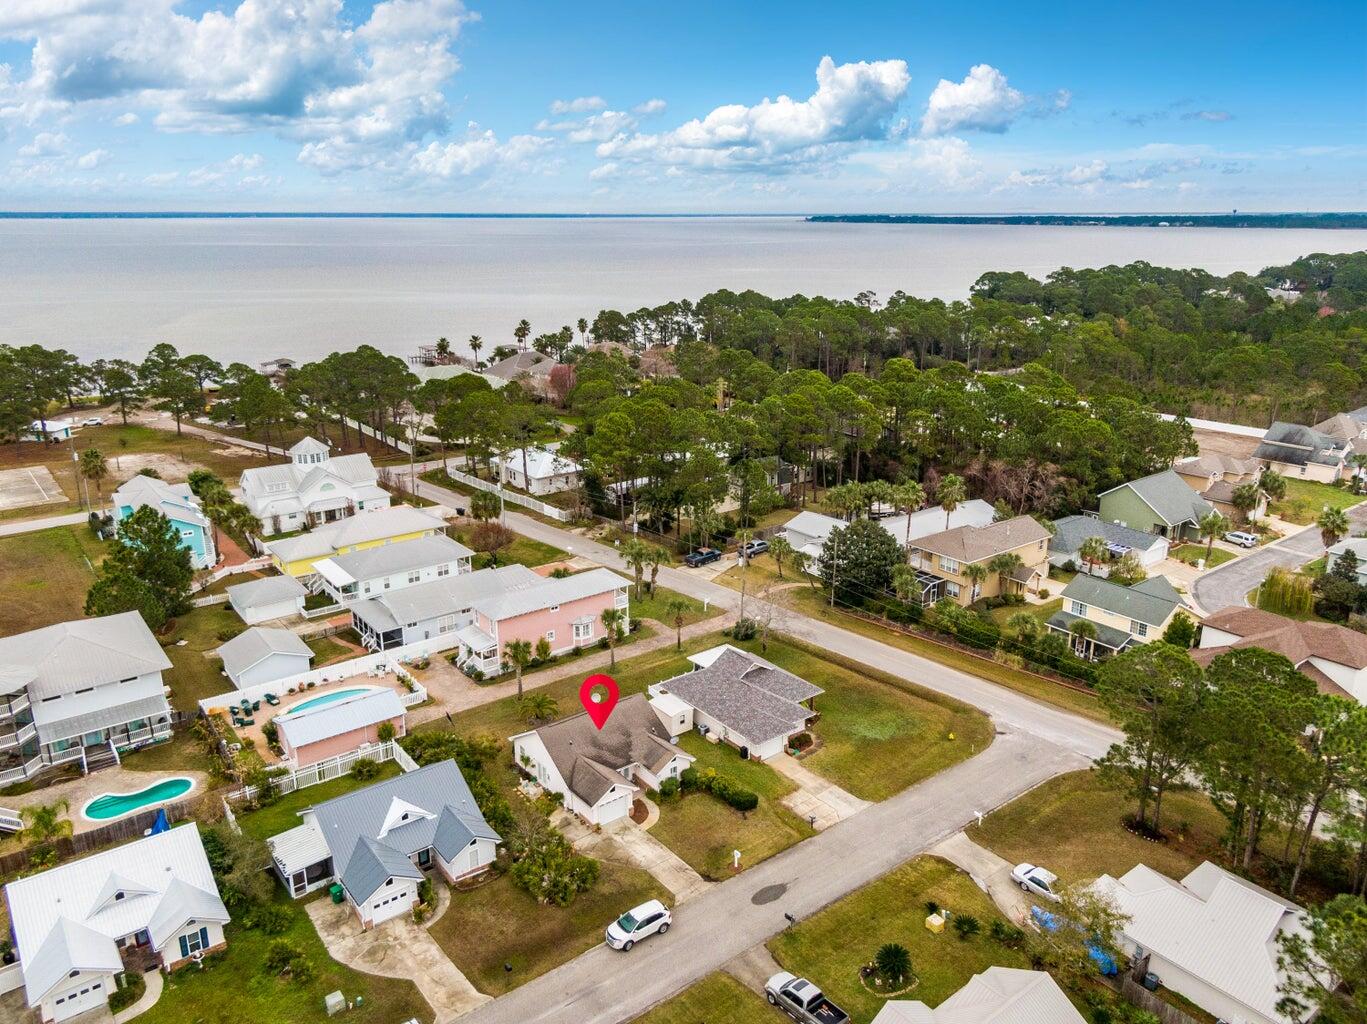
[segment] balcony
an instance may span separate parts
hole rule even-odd
[[[31,704],[31,700],[26,690],[12,695],[8,700],[0,703],[0,721],[11,718],[29,708]]]
[[[29,723],[12,732],[0,732],[0,752],[20,746],[37,735],[35,725]]]
[[[43,761],[39,755],[26,762],[9,768],[0,769],[0,785],[5,785],[26,780],[43,768]]]

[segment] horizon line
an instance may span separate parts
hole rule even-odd
[[[1143,217],[1284,216],[1308,217],[1362,215],[1367,212],[1354,210],[1312,211],[1272,210],[1138,211],[1077,212],[1030,210],[983,212],[828,212],[806,211],[768,212],[632,212],[623,213],[510,211],[496,212],[455,211],[349,211],[343,210],[295,211],[247,210],[40,210],[34,211],[0,210],[0,219],[205,219],[218,218],[421,219],[640,219],[905,217],[936,218],[1067,217],[1084,218]]]

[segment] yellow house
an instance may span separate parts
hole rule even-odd
[[[1019,516],[983,526],[965,525],[913,540],[912,565],[920,570],[921,602],[928,605],[947,597],[964,607],[985,598],[1037,590],[1047,577],[1049,531],[1031,516]],[[1013,555],[1019,559],[1019,564],[1004,574],[997,559]],[[968,568],[973,565],[982,567],[980,572]]]
[[[279,572],[295,577],[302,577],[316,573],[315,562],[351,552],[433,535],[444,531],[445,521],[426,511],[406,505],[392,507],[358,514],[299,535],[270,542],[263,546]]]
[[[1126,650],[1135,644],[1147,643],[1160,638],[1180,610],[1189,610],[1181,595],[1164,576],[1152,576],[1128,588],[1101,578],[1080,573],[1062,590],[1063,608],[1048,619],[1047,625],[1050,630],[1067,635],[1079,656],[1094,659]],[[1083,633],[1074,625],[1079,619],[1091,623],[1091,628]]]

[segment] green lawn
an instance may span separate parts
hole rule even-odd
[[[600,877],[594,888],[578,896],[568,907],[542,906],[503,874],[472,890],[452,893],[451,906],[430,929],[431,935],[480,992],[500,995],[570,960],[602,941],[605,928],[625,910],[654,897],[671,904],[669,893],[647,873],[631,867],[600,860]],[[504,964],[512,964],[512,972],[505,971]]]
[[[83,617],[85,597],[96,576],[94,568],[103,557],[106,545],[98,540],[84,523],[0,538],[0,591],[6,596],[0,603],[0,635],[9,635]]]
[[[942,860],[923,856],[907,863],[769,941],[768,948],[784,968],[812,981],[857,1021],[869,1021],[886,1001],[864,987],[858,972],[884,943],[897,942],[908,949],[919,984],[899,998],[921,1000],[933,1008],[988,966],[1028,967],[1025,955],[993,940],[988,934],[990,922],[1000,916],[988,898],[974,884],[970,877]],[[964,942],[949,928],[937,936],[924,927],[929,899],[961,916],[972,915],[983,925],[981,933]]]
[[[1117,877],[1140,863],[1178,879],[1209,857],[1214,859],[1227,823],[1204,794],[1190,791],[1166,794],[1163,806],[1163,828],[1175,835],[1168,843],[1149,842],[1122,828],[1122,818],[1135,810],[1132,802],[1102,785],[1094,771],[1084,770],[1056,777],[988,816],[981,825],[968,829],[971,837],[1013,863],[1028,861],[1046,866],[1068,882],[1092,879],[1105,872]]]
[[[233,923],[226,928],[227,949],[205,969],[185,968],[169,976],[159,1001],[137,1019],[145,1024],[323,1024],[328,1018],[324,1008],[324,995],[340,990],[349,1002],[361,998],[362,1006],[347,1011],[342,1018],[350,1024],[392,1024],[415,1017],[428,1024],[434,1016],[413,982],[360,973],[331,960],[303,906],[280,893],[275,902],[290,912],[290,927],[283,935],[269,936]],[[261,968],[268,948],[276,939],[283,939],[304,950],[315,971],[313,978],[304,984],[269,976]]]
[[[346,776],[289,793],[270,805],[255,811],[237,813],[237,821],[243,832],[255,838],[264,840],[299,824],[298,813],[308,807],[400,774],[400,768],[394,760],[381,763],[379,774],[372,781],[363,783]]]
[[[183,769],[207,770],[212,760],[201,742],[190,735],[190,724],[177,729],[170,740],[134,752],[121,754],[122,766],[128,770],[150,772]]]
[[[1179,545],[1169,551],[1170,556],[1189,565],[1193,565],[1199,560],[1205,559],[1206,568],[1212,568],[1233,560],[1238,556],[1230,552],[1217,548],[1212,548],[1208,560],[1206,544],[1192,544],[1188,543]]]
[[[177,619],[170,636],[160,638],[173,665],[166,678],[172,689],[171,702],[178,710],[194,712],[200,699],[233,690],[232,683],[222,673],[221,661],[215,657],[205,657],[206,652],[215,650],[224,643],[217,635],[224,630],[240,631],[245,627],[228,604],[197,608]],[[179,640],[187,641],[182,647],[177,645]]]
[[[1289,522],[1300,524],[1307,524],[1315,521],[1324,507],[1344,509],[1365,500],[1362,495],[1353,494],[1351,490],[1317,482],[1286,478],[1286,497],[1270,504],[1269,512]]]
[[[1011,617],[1020,612],[1026,612],[1038,618],[1042,623],[1062,608],[1063,598],[1057,598],[1042,604],[1006,605],[996,608],[987,610],[988,617],[1000,627],[1004,627]]]
[[[553,546],[518,534],[510,545],[498,552],[497,559],[498,566],[518,563],[528,567],[534,567],[562,560],[568,557],[567,553]],[[474,560],[474,569],[488,567],[490,556],[477,554]],[[466,533],[456,531],[454,539],[468,545],[470,539]]]
[[[692,732],[680,738],[680,746],[697,758],[695,768],[712,768],[759,795],[760,805],[744,816],[708,793],[691,793],[670,801],[660,801],[661,818],[650,832],[707,879],[720,880],[732,875],[732,850],[742,851],[742,869],[751,867],[814,834],[810,826],[779,801],[796,787],[776,771],[760,762],[742,761],[734,749],[720,744],[712,744]]]
[[[678,995],[638,1018],[633,1024],[772,1024],[785,1018],[775,1016],[775,1012],[762,997],[752,992],[728,974],[717,972],[702,979]]]
[[[359,656],[352,648],[337,642],[329,637],[318,637],[304,641],[314,655],[311,665],[314,669],[339,661],[348,660]]]
[[[633,587],[630,598],[630,612],[633,618],[650,618],[662,623],[671,628],[675,627],[672,617],[666,615],[665,608],[669,600],[676,597],[682,598],[688,605],[689,610],[684,615],[684,626],[690,625],[696,622],[721,615],[724,610],[714,605],[705,609],[701,601],[678,593],[662,586],[657,586],[653,595],[643,590],[642,596],[638,599]]]

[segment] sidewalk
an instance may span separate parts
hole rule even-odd
[[[10,536],[33,532],[64,526],[81,524],[87,521],[87,514],[82,512],[68,514],[35,519],[4,523],[0,523],[0,536]]]

